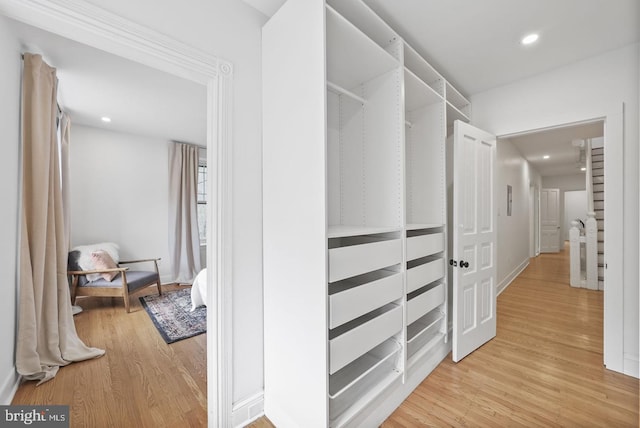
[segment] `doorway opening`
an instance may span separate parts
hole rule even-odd
[[[541,129],[528,130],[499,137],[498,153],[502,144],[510,144],[526,161],[526,166],[522,168],[523,180],[528,181],[528,231],[518,235],[528,240],[528,251],[531,256],[535,257],[540,253],[542,226],[541,202],[542,188],[559,188],[561,196],[559,200],[560,220],[565,218],[564,192],[577,190],[586,190],[587,179],[583,170],[584,150],[577,142],[589,140],[606,155],[603,159],[595,158],[598,163],[593,169],[600,168],[608,174],[612,172],[605,183],[604,178],[595,178],[602,181],[598,187],[604,191],[608,188],[613,189],[615,185],[622,186],[622,174],[615,173],[622,167],[622,135],[621,111],[612,108],[610,113],[603,117]],[[615,269],[609,263],[608,270],[600,265],[599,274],[605,290],[604,329],[604,361],[608,368],[622,372],[622,341],[615,340],[613,326],[622,324],[622,320],[616,313],[622,306],[622,301],[615,297],[621,290],[622,268],[616,264]],[[597,204],[602,210],[599,223],[607,232],[607,243],[604,230],[599,235],[599,246],[603,252],[609,252],[606,258],[622,254],[622,231],[614,222],[621,222],[622,200],[613,195]],[[559,250],[563,248],[566,226],[564,220],[560,226],[560,241]],[[504,222],[500,220],[498,234],[505,234],[500,229]],[[600,263],[605,264],[605,257],[603,253],[600,258]],[[605,220],[604,213],[605,207],[608,214]],[[612,285],[607,289],[605,282]],[[505,260],[500,256],[500,264]]]
[[[34,2],[10,2],[4,5],[2,13],[7,17],[148,66],[206,86],[207,94],[207,144],[208,186],[214,196],[209,200],[207,241],[209,245],[206,264],[214,274],[208,276],[208,306],[207,329],[209,333],[207,343],[207,390],[209,423],[218,426],[230,425],[232,407],[231,380],[231,353],[228,348],[231,343],[231,262],[232,248],[231,235],[231,175],[231,135],[232,121],[231,106],[233,71],[231,64],[207,53],[203,52],[93,5],[85,4],[81,11],[71,5],[51,5]]]

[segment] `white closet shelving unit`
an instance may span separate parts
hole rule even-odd
[[[449,112],[463,118],[469,103],[361,0],[288,0],[263,28],[263,131],[265,359],[265,413],[279,427],[359,426],[378,407],[382,408],[404,398],[447,353],[446,218],[446,137]]]
[[[445,85],[449,84],[405,42],[404,46],[405,84],[405,116],[407,123],[405,132],[406,244],[406,353],[409,370],[433,349],[446,342],[447,328],[446,246],[445,234],[447,211],[445,178],[446,158],[445,143],[446,135]]]

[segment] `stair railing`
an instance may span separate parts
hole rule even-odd
[[[571,223],[571,227],[569,232],[570,240],[570,285],[573,287],[585,288],[586,284],[585,275],[586,275],[585,268],[586,263],[584,259],[585,250],[586,236],[582,233],[584,229],[580,227],[581,220],[573,220]]]
[[[596,290],[598,289],[598,262],[597,258],[598,252],[598,244],[597,235],[598,233],[594,207],[593,183],[592,160],[592,149],[591,138],[585,141],[586,172],[587,206],[587,219],[585,225],[586,247],[586,288]]]

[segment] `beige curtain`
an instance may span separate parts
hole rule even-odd
[[[71,210],[69,176],[70,176],[69,163],[70,131],[71,124],[69,114],[62,112],[59,119],[58,134],[60,149],[61,172],[60,173],[61,181],[62,203],[64,224],[65,242],[68,249],[71,244],[70,212]]]
[[[197,194],[198,146],[174,142],[169,144],[169,244],[172,272],[176,282],[181,283],[191,283],[196,275],[200,270],[200,249],[197,216]]]
[[[60,174],[60,157],[56,135],[56,117],[57,113],[56,90],[57,81],[55,69],[44,63],[40,55],[24,54],[22,105],[22,210],[21,221],[18,332],[16,352],[16,365],[18,371],[25,379],[46,381],[54,377],[60,367],[75,361],[80,361],[103,355],[103,350],[87,347],[77,336],[72,314],[66,271],[68,246],[64,226]]]

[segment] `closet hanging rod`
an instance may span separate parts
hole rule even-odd
[[[361,103],[362,105],[366,104],[366,100],[351,92],[339,86],[334,83],[327,81],[327,87],[335,93],[339,95],[345,95]]]

